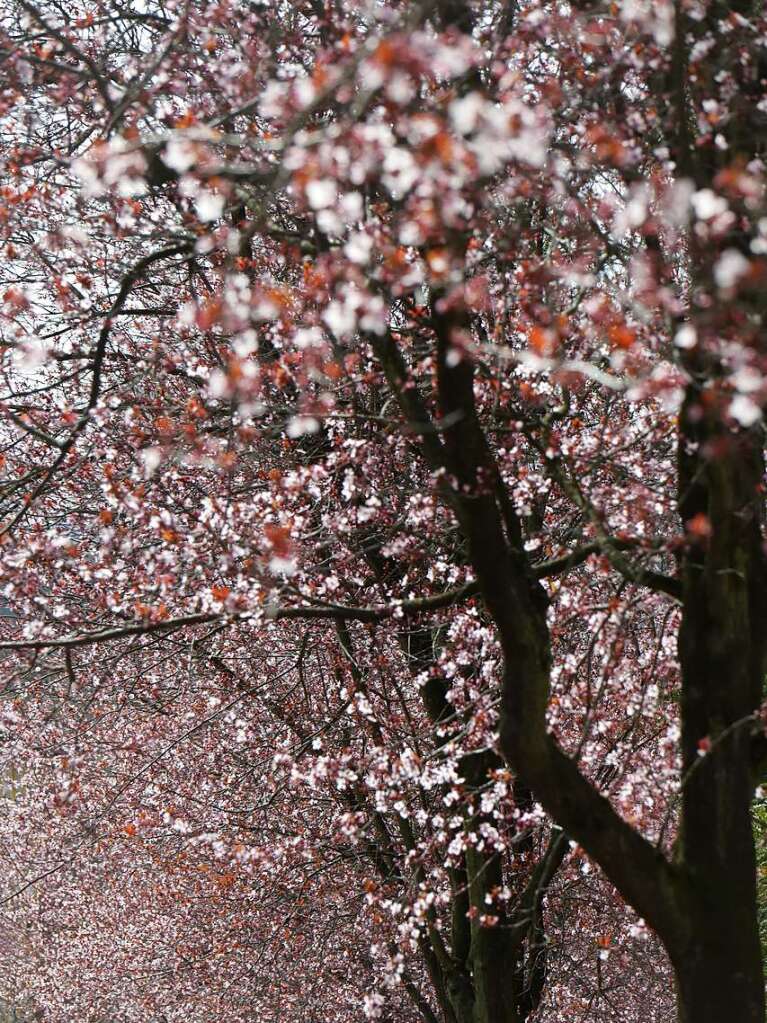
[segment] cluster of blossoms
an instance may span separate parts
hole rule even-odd
[[[763,320],[767,227],[764,155],[741,122],[765,126],[764,18],[702,3],[384,2],[149,0],[138,8],[78,0],[65,19],[55,3],[0,0],[0,638],[3,907],[9,953],[0,972],[0,997],[47,1023],[213,1022],[348,1023],[363,1019],[453,1023],[668,1022],[681,940],[662,932],[671,911],[644,918],[673,872],[686,794],[758,708],[682,721],[685,680],[706,670],[684,635],[712,636],[710,663],[738,656],[736,633],[716,646],[721,620],[695,600],[700,587],[748,575],[750,601],[759,590],[752,547],[720,555],[730,538],[700,480],[735,462],[720,491],[740,495],[731,523],[758,520],[767,362]]]

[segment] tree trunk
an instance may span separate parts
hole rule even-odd
[[[729,910],[723,906],[720,913],[713,912],[705,925],[707,933],[701,942],[694,947],[686,961],[676,964],[679,1023],[765,1023],[764,988],[758,939],[755,943],[749,933],[749,921],[743,921],[744,933],[740,933],[738,925],[743,911],[733,905]]]
[[[766,579],[761,524],[763,513],[762,481],[764,472],[761,431],[743,431],[740,435],[724,430],[716,417],[706,418],[699,388],[691,384],[680,417],[680,515],[689,533],[680,564],[683,589],[683,612],[678,644],[682,677],[682,815],[678,857],[693,887],[697,916],[688,954],[677,964],[681,1023],[723,1020],[764,1023],[764,986],[759,935],[755,856],[751,810],[754,786],[752,750],[765,674]],[[689,531],[695,522],[704,522],[707,534],[698,539]]]
[[[500,858],[496,855],[488,856],[469,848],[466,855],[471,905],[476,915],[471,919],[471,963],[474,994],[474,1023],[520,1023],[517,1005],[519,994],[516,990],[517,952],[511,940],[510,922],[503,919],[501,927],[489,927],[482,924],[479,916],[488,910],[484,899],[493,888],[503,883]]]

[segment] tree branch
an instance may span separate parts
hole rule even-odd
[[[505,660],[500,728],[501,750],[512,767],[528,783],[549,814],[596,859],[627,900],[663,936],[669,948],[683,949],[688,939],[681,903],[689,894],[681,876],[648,841],[623,820],[546,732],[551,647],[546,622],[546,601],[521,544],[522,528],[509,502],[498,503],[503,485],[477,415],[474,396],[474,367],[464,352],[455,363],[454,338],[466,326],[447,312],[433,318],[438,341],[437,384],[441,417],[449,417],[451,424],[443,433],[445,456],[439,468],[454,472],[457,484],[450,489],[450,500],[465,536],[482,597],[497,626]],[[424,424],[425,411],[413,388],[404,388],[406,377],[401,356],[387,334],[375,346],[406,421]],[[430,462],[442,456],[442,447],[435,448],[436,434],[422,434]]]
[[[88,402],[83,412],[66,440],[58,443],[59,453],[23,505],[7,524],[0,529],[0,537],[9,532],[26,516],[36,500],[44,491],[50,481],[63,463],[78,437],[90,420],[90,415],[97,404],[101,388],[101,374],[112,325],[112,318],[121,311],[134,285],[152,264],[168,257],[190,251],[192,247],[190,242],[172,245],[152,253],[138,261],[135,265],[124,277],[117,295],[109,311],[100,331],[92,364],[92,378]]]

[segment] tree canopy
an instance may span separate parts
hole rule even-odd
[[[767,758],[764,694],[767,623],[763,409],[767,400],[767,21],[762,3],[712,0],[141,0],[0,0],[0,737],[4,938],[0,994],[21,1018],[90,1023],[350,1023],[363,1018],[401,1023],[764,1022],[763,803],[752,805]]]

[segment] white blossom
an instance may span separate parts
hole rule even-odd
[[[223,212],[225,204],[225,200],[222,195],[205,190],[200,192],[195,201],[195,208],[198,218],[203,222],[211,222],[220,218]]]
[[[697,333],[695,327],[688,323],[684,323],[677,331],[674,337],[674,343],[676,347],[683,349],[692,349],[697,343]]]
[[[729,408],[730,415],[744,427],[748,428],[758,422],[762,417],[762,411],[759,405],[749,397],[740,393],[731,402]]]
[[[750,268],[750,261],[737,250],[732,248],[724,251],[714,267],[714,278],[718,287],[723,290],[729,289],[735,286],[740,278],[744,276]]]
[[[306,189],[306,195],[309,205],[316,210],[324,209],[330,206],[335,202],[337,195],[337,189],[335,183],[330,179],[314,179],[307,184]]]
[[[728,207],[727,201],[710,189],[702,189],[693,194],[690,201],[697,219],[708,220],[727,211]]]

